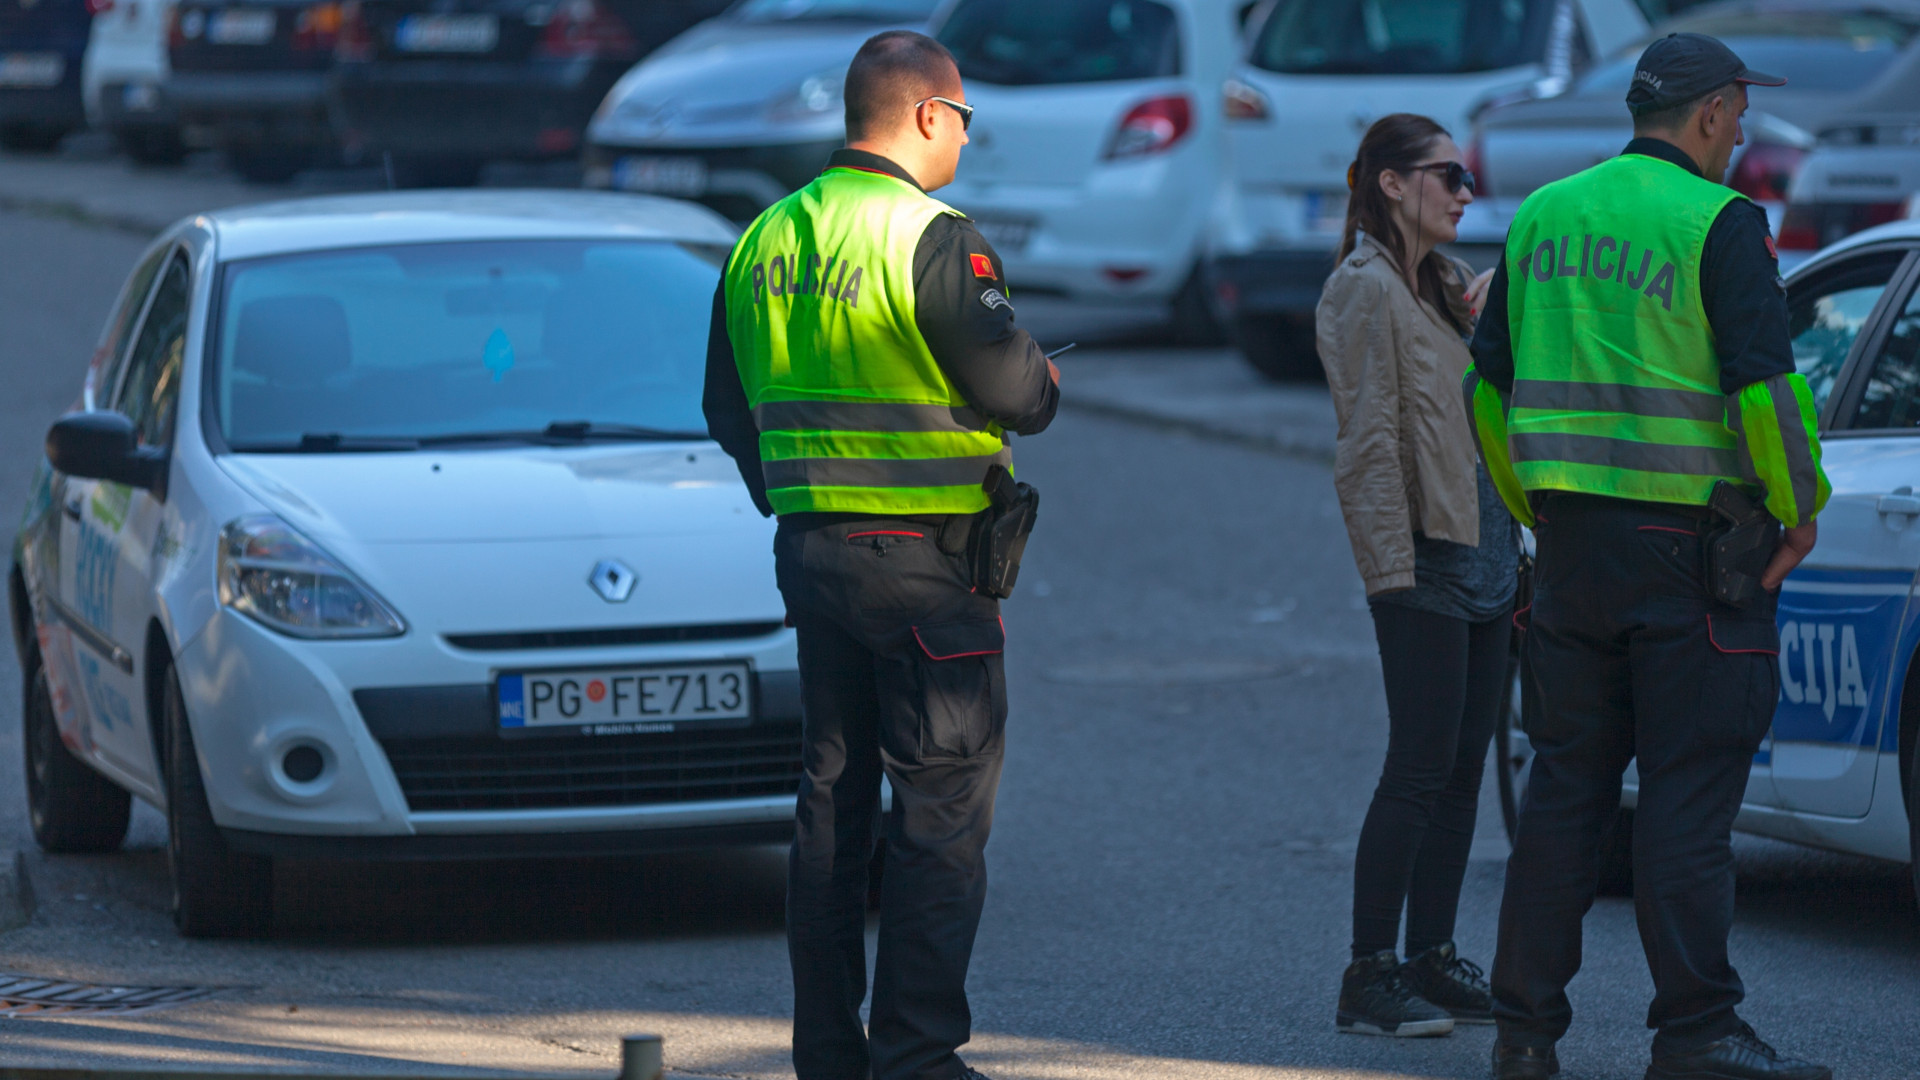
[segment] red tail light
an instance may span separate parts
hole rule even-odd
[[[1910,207],[1904,202],[1880,203],[1806,203],[1789,205],[1777,241],[1777,247],[1784,250],[1813,251],[1871,227],[1902,219],[1907,216]]]
[[[1483,137],[1477,130],[1465,153],[1465,166],[1475,177],[1474,195],[1483,198],[1489,196],[1493,193],[1487,168]]]
[[[180,7],[176,5],[170,11],[167,17],[168,21],[167,38],[169,48],[179,48],[185,44],[186,39],[181,27],[181,12]]]
[[[1106,157],[1112,159],[1154,155],[1170,150],[1192,129],[1193,109],[1190,99],[1182,94],[1150,99],[1135,106],[1125,115],[1108,146]]]
[[[1774,143],[1755,143],[1748,148],[1728,181],[1728,186],[1756,201],[1785,203],[1790,185],[1807,153],[1801,149]]]
[[[290,43],[292,49],[296,51],[318,51],[335,49],[343,19],[342,5],[333,1],[309,6],[298,14]]]
[[[637,46],[626,24],[610,10],[595,0],[565,0],[553,14],[535,51],[538,56],[551,59],[597,58],[614,59],[637,59]]]
[[[1242,120],[1263,121],[1269,119],[1271,114],[1270,104],[1266,94],[1256,87],[1237,79],[1228,79],[1223,88],[1225,117],[1229,120]]]
[[[114,9],[114,0],[85,0],[85,8],[89,15],[97,17]]]
[[[335,59],[350,62],[363,62],[373,59],[376,49],[374,38],[358,0],[348,0],[340,6],[340,21],[335,43]]]

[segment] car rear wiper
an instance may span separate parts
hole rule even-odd
[[[514,442],[541,445],[558,445],[598,440],[623,441],[678,441],[703,440],[709,437],[703,432],[679,431],[615,423],[601,423],[585,421],[556,421],[539,430],[511,430],[456,433],[423,437],[418,441],[421,446],[439,446],[469,443]]]
[[[342,453],[365,452],[406,452],[421,449],[421,440],[408,438],[355,436],[349,436],[338,433],[304,433],[297,443],[264,443],[232,444],[230,449],[238,453]]]

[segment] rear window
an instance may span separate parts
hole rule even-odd
[[[735,17],[751,21],[840,20],[882,23],[917,23],[929,19],[937,5],[937,0],[747,0],[736,10]]]
[[[1553,0],[1283,0],[1262,29],[1249,58],[1254,66],[1279,73],[1335,75],[1446,74],[1492,70],[1536,62],[1543,52],[1554,5]]]
[[[1711,35],[1724,41],[1749,67],[1787,77],[1787,91],[1846,92],[1862,88],[1881,73],[1899,56],[1916,32],[1917,24],[1878,13],[1799,12],[1732,16],[1723,14],[1677,19],[1662,27],[1661,31],[1691,31]],[[1641,48],[1637,45],[1625,54],[1590,71],[1580,82],[1577,92],[1583,95],[1624,96]]]
[[[1071,84],[1166,77],[1180,74],[1180,46],[1177,19],[1171,7],[1148,0],[962,0],[939,31],[939,38],[954,54],[964,78],[1000,85]]]

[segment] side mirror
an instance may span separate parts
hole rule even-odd
[[[138,446],[134,425],[128,417],[115,412],[95,411],[70,413],[56,421],[49,431],[45,443],[46,456],[55,469],[70,476],[110,481],[163,493],[168,461],[164,451]]]

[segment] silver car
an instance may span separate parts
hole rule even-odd
[[[1735,0],[1700,7],[1654,28],[1654,36],[1680,31],[1705,33],[1723,40],[1752,68],[1785,74],[1788,85],[1754,94],[1746,123],[1747,141],[1733,161],[1727,183],[1767,207],[1774,230],[1779,229],[1790,183],[1814,141],[1811,133],[1856,110],[1860,101],[1876,92],[1880,81],[1920,50],[1920,3],[1915,0]],[[1531,191],[1618,154],[1633,135],[1624,97],[1643,42],[1628,47],[1586,73],[1563,96],[1490,107],[1478,119],[1470,154],[1482,188],[1461,224],[1462,242],[1501,244],[1514,211]]]
[[[725,14],[702,23],[649,56],[612,87],[587,129],[584,162],[585,186],[695,199],[739,222],[750,220],[764,208],[810,181],[844,140],[842,80],[855,53],[868,36],[891,27],[924,27],[939,0],[747,0]]]
[[[1818,249],[1870,227],[1901,219],[1920,217],[1920,52],[1915,52],[1879,81],[1877,91],[1832,125],[1818,132],[1819,142],[1794,181],[1778,239],[1783,265],[1796,263]]]

